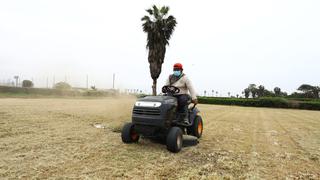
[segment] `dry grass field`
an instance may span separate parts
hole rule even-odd
[[[57,178],[130,179],[223,179],[320,179],[320,112],[316,111],[239,107],[207,105],[199,105],[204,121],[204,134],[198,145],[192,146],[186,145],[179,154],[174,154],[167,151],[165,145],[142,138],[138,144],[127,145],[122,143],[119,131],[123,123],[130,120],[130,116],[134,99],[126,98],[86,99],[68,99],[48,98],[30,99],[0,98],[0,179],[13,178],[31,179],[29,178]],[[94,127],[95,122],[105,125],[105,129],[99,129]],[[192,137],[184,137],[190,140]]]

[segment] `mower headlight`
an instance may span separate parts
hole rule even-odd
[[[161,102],[151,102],[141,101],[137,101],[135,104],[135,106],[140,107],[160,107],[161,106]]]

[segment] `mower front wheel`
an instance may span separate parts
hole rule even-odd
[[[172,127],[169,131],[169,132],[166,139],[167,149],[172,152],[176,153],[180,151],[182,149],[183,139],[183,134],[182,130],[178,127]]]
[[[131,143],[138,142],[139,138],[139,133],[138,135],[134,129],[134,124],[132,123],[128,123],[123,126],[121,134],[122,140],[125,143]]]

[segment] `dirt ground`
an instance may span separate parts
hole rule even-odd
[[[128,98],[82,99],[27,99],[1,98],[0,103],[0,179],[7,178],[20,178],[24,179],[37,178],[63,178],[121,179],[125,178],[132,179],[244,179],[320,179],[320,111],[313,111],[226,106],[206,105],[199,105],[204,121],[204,134],[197,145],[192,145],[196,140],[186,136],[185,146],[180,153],[176,154],[168,152],[165,145],[143,138],[136,144],[123,144],[119,132],[123,123],[129,121],[134,99]],[[104,129],[94,128],[94,123],[100,123],[104,125]]]

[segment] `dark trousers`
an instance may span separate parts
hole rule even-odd
[[[190,102],[190,98],[191,99],[189,95],[187,94],[182,94],[180,95],[175,95],[175,96],[178,100],[178,105],[177,112],[183,116],[184,117],[188,116],[188,106]]]

